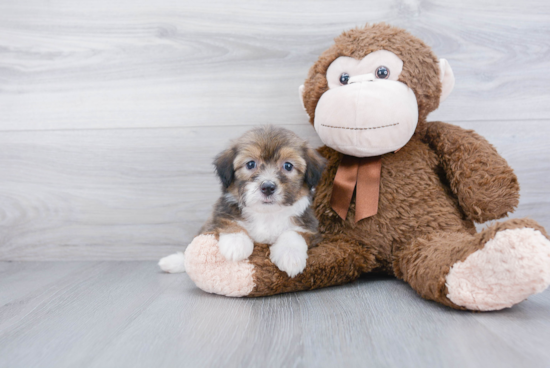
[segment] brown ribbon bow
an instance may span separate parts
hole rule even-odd
[[[360,158],[344,155],[338,168],[334,181],[331,202],[331,206],[341,218],[345,220],[349,209],[354,190],[356,187],[356,198],[355,221],[356,223],[362,219],[375,215],[378,209],[380,179],[381,169],[381,156]]]

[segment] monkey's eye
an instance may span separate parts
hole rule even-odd
[[[251,170],[255,168],[256,166],[256,165],[255,161],[250,161],[246,163],[246,165],[247,169]]]
[[[343,85],[347,85],[350,77],[349,74],[344,72],[344,73],[341,74],[340,79],[340,83]]]
[[[285,170],[289,172],[292,171],[293,167],[293,165],[291,163],[287,162],[285,162],[283,166]]]
[[[379,66],[376,70],[375,72],[376,78],[381,79],[386,79],[389,77],[390,73],[390,71],[387,67],[383,66]]]

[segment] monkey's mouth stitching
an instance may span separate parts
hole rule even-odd
[[[399,123],[395,123],[393,124],[386,125],[382,126],[374,127],[361,128],[345,127],[330,126],[330,125],[321,124],[321,126],[325,127],[338,129],[355,130],[371,130],[383,128],[388,127],[395,126],[399,125]]]

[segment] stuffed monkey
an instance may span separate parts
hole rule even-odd
[[[319,220],[323,241],[308,252],[307,266],[302,273],[292,278],[271,263],[268,245],[258,244],[248,260],[237,262],[226,261],[219,253],[215,236],[208,234],[197,236],[185,252],[185,268],[196,285],[205,291],[224,295],[254,297],[319,288],[351,282],[366,272],[382,272],[406,281],[423,298],[436,301],[452,308],[487,311],[510,307],[543,290],[550,284],[550,244],[546,230],[532,219],[516,219],[497,222],[477,233],[474,224],[506,217],[518,205],[519,185],[516,177],[507,163],[485,139],[474,132],[442,122],[427,122],[426,117],[449,95],[454,85],[454,76],[448,61],[437,58],[426,44],[406,31],[384,24],[375,24],[343,32],[312,66],[300,92],[305,110],[324,144],[318,151],[327,159],[327,167],[316,189],[313,207]]]

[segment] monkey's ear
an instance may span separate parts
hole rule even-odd
[[[227,188],[230,186],[234,179],[235,172],[233,163],[237,153],[235,148],[233,147],[228,149],[217,155],[214,161],[214,165],[216,170],[217,175],[219,176],[224,187]]]
[[[440,103],[444,101],[454,88],[455,83],[455,79],[454,74],[447,60],[445,59],[440,59],[439,62],[440,75],[440,79],[442,86],[442,90],[440,98]]]
[[[321,178],[323,172],[325,168],[326,162],[325,158],[322,156],[315,150],[309,147],[307,147],[305,151],[306,168],[305,179],[306,183],[310,189],[318,184]]]
[[[300,85],[299,88],[299,95],[302,107],[306,113],[307,115],[307,111],[305,107],[303,96],[305,87],[304,85]],[[309,117],[309,114],[308,115]]]

